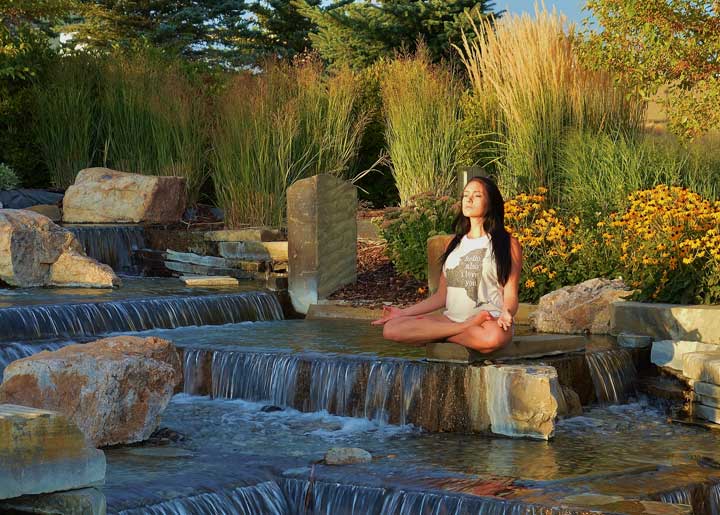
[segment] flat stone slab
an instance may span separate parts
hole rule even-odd
[[[205,233],[205,239],[209,241],[226,242],[241,242],[245,241],[268,242],[282,241],[287,239],[281,230],[267,227],[254,227],[249,228],[230,230],[225,230],[209,231]]]
[[[228,263],[227,260],[221,257],[209,256],[204,256],[192,253],[186,253],[174,251],[169,249],[165,251],[167,260],[203,266],[219,268],[228,267]]]
[[[238,279],[228,276],[181,276],[180,280],[184,282],[187,286],[199,287],[200,286],[237,286],[239,283]]]
[[[232,259],[248,261],[263,261],[284,262],[288,262],[288,243],[285,241],[269,242],[247,241],[239,241],[235,242],[220,242],[218,245],[219,253],[222,257]]]
[[[713,407],[704,405],[699,403],[693,403],[693,412],[696,417],[709,421],[716,424],[720,424],[720,408]]]
[[[634,334],[626,333],[622,333],[617,336],[617,341],[620,346],[626,348],[647,348],[651,346],[653,342],[653,338],[651,336]]]
[[[7,499],[22,496],[68,490],[102,484],[105,478],[106,464],[104,453],[90,446],[79,428],[66,417],[56,412],[9,404],[0,404],[0,499]]]
[[[716,399],[720,399],[720,386],[704,382],[698,381],[693,386],[695,393],[701,395],[714,398]]]
[[[441,361],[463,363],[471,363],[497,359],[516,358],[531,358],[575,352],[584,351],[587,341],[585,337],[574,335],[552,335],[538,334],[534,335],[517,336],[506,346],[494,352],[484,354],[455,343],[447,342],[434,342],[426,345],[426,356],[429,361]]]
[[[232,268],[220,268],[181,262],[171,261],[165,261],[165,267],[169,270],[185,275],[229,276],[239,279],[250,279],[254,278],[254,273]]]
[[[335,304],[311,304],[306,315],[306,319],[345,319],[366,320],[370,321],[378,319],[382,316],[382,309],[378,309]]]
[[[613,304],[611,311],[611,334],[618,334],[623,332],[652,335],[656,340],[694,340],[714,344],[720,344],[720,306],[696,306],[665,304],[651,304],[636,302],[622,302]]]
[[[106,500],[104,494],[96,488],[84,488],[62,492],[22,497],[0,502],[0,514],[9,511],[23,513],[77,515],[106,515]]]
[[[696,341],[672,340],[659,340],[652,343],[651,356],[651,362],[656,365],[662,367],[667,367],[679,371],[683,371],[683,355],[696,352],[720,352],[720,345],[709,344]]]
[[[698,380],[714,384],[720,384],[720,352],[691,352],[683,355],[683,375],[691,379]]]

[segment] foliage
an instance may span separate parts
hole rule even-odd
[[[19,185],[19,180],[13,169],[4,163],[0,163],[0,190],[8,190],[17,188]]]
[[[632,134],[640,130],[644,106],[625,90],[615,86],[607,72],[585,70],[573,48],[574,34],[565,30],[563,18],[556,14],[538,10],[535,19],[526,14],[504,18],[493,25],[490,20],[472,25],[473,40],[463,36],[462,46],[457,48],[472,84],[473,97],[465,100],[467,137],[464,147],[474,151],[476,161],[494,171],[503,192],[508,196],[542,187],[548,188],[551,199],[558,200],[560,181],[558,158],[565,133],[572,128],[596,132],[603,131]]]
[[[419,40],[426,44],[431,58],[434,62],[451,56],[451,42],[459,41],[462,31],[470,28],[470,15],[476,19],[482,19],[493,8],[493,2],[486,0],[450,0],[441,2],[433,0],[382,0],[375,2],[354,2],[337,9],[325,10],[310,5],[302,0],[295,0],[295,5],[318,27],[310,36],[314,49],[320,53],[325,60],[336,65],[348,65],[360,69],[371,64],[384,57],[389,58],[399,51],[413,52]]]
[[[429,237],[441,234],[451,234],[453,230],[453,220],[459,208],[459,203],[448,196],[437,197],[431,194],[422,194],[412,198],[406,206],[387,210],[384,218],[372,219],[379,227],[381,235],[387,242],[387,253],[397,271],[404,274],[409,274],[418,279],[423,280],[427,279],[427,241]]]
[[[598,30],[592,30],[591,21],[586,22],[585,39],[580,45],[586,62],[595,67],[612,70],[622,82],[636,88],[647,98],[655,94],[661,86],[668,86],[667,105],[672,130],[681,135],[694,137],[711,129],[720,129],[720,111],[716,108],[720,102],[720,3],[714,0],[650,0],[639,2],[632,0],[590,0],[586,3],[598,26]]]
[[[652,188],[660,183],[687,187],[711,199],[720,199],[720,153],[706,151],[718,143],[715,137],[693,143],[684,143],[671,136],[648,135],[641,137],[629,138],[620,134],[596,134],[578,131],[570,134],[563,145],[560,166],[562,173],[561,183],[563,211],[578,216],[591,226],[613,212],[625,209],[628,195],[639,190]]]
[[[133,48],[139,44],[161,49],[173,54],[179,54],[188,59],[224,65],[238,65],[248,61],[250,53],[239,51],[246,48],[252,33],[246,2],[242,0],[230,2],[219,0],[199,0],[192,2],[178,2],[171,0],[130,0],[119,2],[115,0],[79,0],[81,19],[76,23],[65,27],[65,31],[74,35],[69,44],[74,47],[79,44],[86,49],[100,49],[106,51],[116,47]]]
[[[224,209],[226,224],[233,227],[246,223],[262,225],[282,225],[285,217],[287,188],[297,180],[322,173],[345,176],[351,161],[355,158],[367,116],[358,105],[361,84],[348,68],[326,76],[320,63],[313,59],[294,64],[279,62],[265,64],[263,74],[239,74],[218,102],[219,118],[213,137],[213,177],[218,203]]]
[[[34,128],[37,141],[52,178],[53,187],[65,188],[72,184],[79,170],[92,166],[101,136],[98,132],[100,115],[98,107],[99,86],[101,69],[97,61],[88,56],[81,54],[62,58],[49,69],[41,85],[35,87],[37,121]]]
[[[452,193],[460,163],[461,113],[459,103],[462,89],[457,80],[447,68],[432,64],[425,48],[421,46],[414,56],[400,56],[388,64],[381,82],[381,86],[386,122],[386,142],[391,162],[391,169],[403,204],[408,203],[412,197],[423,192],[431,191],[441,195]]]
[[[598,223],[607,231],[602,235],[607,244],[618,249],[622,272],[627,284],[638,289],[636,299],[641,301],[710,304],[720,302],[720,202],[712,202],[687,189],[660,185],[652,189],[635,192],[628,197],[629,207],[625,211],[612,215],[607,223]]]
[[[100,92],[99,107],[102,117],[101,140],[103,165],[123,171],[151,175],[172,175],[185,177],[189,202],[196,201],[207,173],[206,160],[208,131],[204,100],[199,84],[195,84],[178,63],[156,54],[147,53],[130,56],[116,53],[103,71],[103,85]]]

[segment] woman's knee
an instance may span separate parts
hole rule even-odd
[[[509,340],[506,334],[501,330],[495,331],[493,330],[489,331],[486,329],[479,327],[475,327],[468,329],[472,348],[481,352],[486,353],[494,351],[499,349],[506,345]]]
[[[398,330],[401,324],[399,319],[394,319],[387,322],[383,325],[383,338],[390,340],[397,341],[401,338],[402,331]]]

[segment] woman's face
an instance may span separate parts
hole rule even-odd
[[[472,181],[468,183],[463,192],[462,205],[462,209],[463,215],[470,218],[475,217],[483,217],[486,215],[488,206],[488,198],[484,184],[478,181]]]

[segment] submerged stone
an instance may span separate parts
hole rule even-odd
[[[372,455],[366,450],[359,448],[331,448],[325,455],[325,463],[329,465],[344,465],[360,463],[367,463],[372,461]]]
[[[180,222],[185,205],[185,188],[186,182],[183,177],[165,176],[152,176],[120,172],[106,168],[90,168],[79,171],[74,184],[67,189],[63,202],[63,221],[73,223],[137,223],[141,222],[164,223]]]
[[[106,500],[104,494],[96,488],[83,488],[62,492],[31,496],[25,496],[0,503],[0,511],[4,512],[8,511],[19,513],[29,513],[45,515],[106,515]]]
[[[0,210],[0,281],[18,287],[57,286],[76,286],[109,288],[120,285],[120,280],[109,266],[100,263],[86,256],[79,242],[73,234],[55,224],[48,218],[31,210]]]
[[[562,288],[545,295],[540,300],[537,309],[533,315],[532,325],[538,332],[579,334],[588,332],[592,334],[608,334],[610,330],[611,305],[617,301],[621,301],[632,294],[621,280],[612,280],[597,278],[579,284]]]
[[[59,411],[75,422],[96,447],[141,441],[148,438],[157,426],[160,418],[182,376],[180,359],[172,343],[155,337],[143,338],[128,336],[117,336],[82,345],[71,345],[52,352],[45,351],[12,363],[4,370],[4,380],[0,388],[0,402],[4,402]]]
[[[99,484],[104,481],[106,465],[104,453],[89,446],[83,434],[77,426],[65,416],[57,412],[3,403],[0,407],[0,499],[5,499],[28,495],[66,490]],[[4,511],[1,504],[0,511]]]

